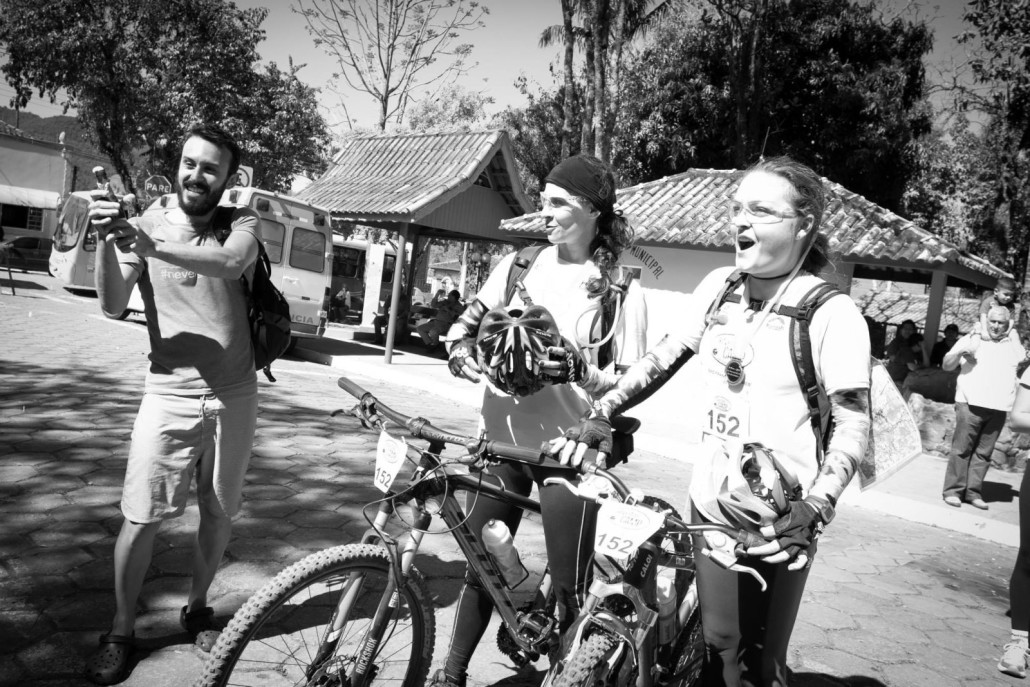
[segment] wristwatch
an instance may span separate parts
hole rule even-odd
[[[819,497],[811,496],[805,499],[808,503],[816,508],[816,513],[821,525],[829,524],[835,516],[835,506],[830,500]]]

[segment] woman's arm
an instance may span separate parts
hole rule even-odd
[[[1009,418],[1009,423],[1012,430],[1016,432],[1030,432],[1030,367],[1021,377],[1017,387],[1017,391],[1014,405]]]

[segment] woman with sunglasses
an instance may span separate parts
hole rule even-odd
[[[869,419],[870,354],[867,324],[851,299],[841,294],[829,298],[812,315],[809,330],[816,373],[829,404],[834,430],[826,446],[817,440],[795,369],[790,334],[793,306],[824,281],[816,274],[828,264],[820,225],[826,201],[821,179],[814,171],[786,157],[762,161],[746,171],[728,204],[726,218],[736,231],[735,263],[742,280],[727,280],[734,268],[719,268],[706,277],[682,308],[681,328],[661,341],[617,381],[591,368],[585,382],[593,388],[613,385],[594,406],[593,416],[552,445],[564,460],[578,463],[587,449],[610,446],[610,418],[647,398],[678,370],[689,376],[691,393],[681,400],[684,408],[684,436],[694,467],[690,490],[691,516],[694,522],[720,522],[761,534],[769,543],[749,549],[741,563],[757,570],[769,585],[765,591],[755,579],[722,568],[698,552],[699,547],[715,548],[719,542],[699,537],[694,540],[698,587],[706,646],[703,684],[781,687],[787,684],[787,648],[821,529],[831,522],[837,500],[852,478],[866,447]]]

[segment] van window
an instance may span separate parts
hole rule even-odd
[[[75,247],[79,237],[79,231],[85,223],[85,219],[88,208],[88,204],[69,200],[62,212],[54,238],[54,249],[58,252],[67,252]],[[95,237],[93,242],[95,248]],[[89,232],[95,236],[94,232]]]
[[[261,228],[261,237],[265,247],[266,253],[269,259],[272,264],[279,264],[282,260],[282,255],[285,232],[285,225],[262,218],[260,222]]]
[[[392,282],[395,267],[396,259],[395,255],[386,255],[385,257],[382,276],[382,283]]]
[[[362,277],[361,270],[364,253],[358,249],[340,246],[334,246],[334,276],[352,279]]]
[[[325,254],[326,238],[324,234],[299,227],[294,227],[290,249],[290,256],[289,263],[292,267],[320,273],[324,271],[325,265]]]

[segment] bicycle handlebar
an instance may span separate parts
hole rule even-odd
[[[359,400],[359,405],[363,419],[370,420],[370,415],[378,414],[407,429],[413,437],[464,447],[470,452],[470,459],[457,462],[471,463],[484,456],[489,460],[494,457],[538,466],[577,470],[582,473],[597,474],[609,481],[623,499],[629,494],[629,489],[615,476],[596,466],[584,464],[578,467],[563,464],[541,450],[522,447],[507,442],[479,439],[442,430],[423,417],[409,417],[391,408],[362,387],[345,377],[339,377],[338,386]]]

